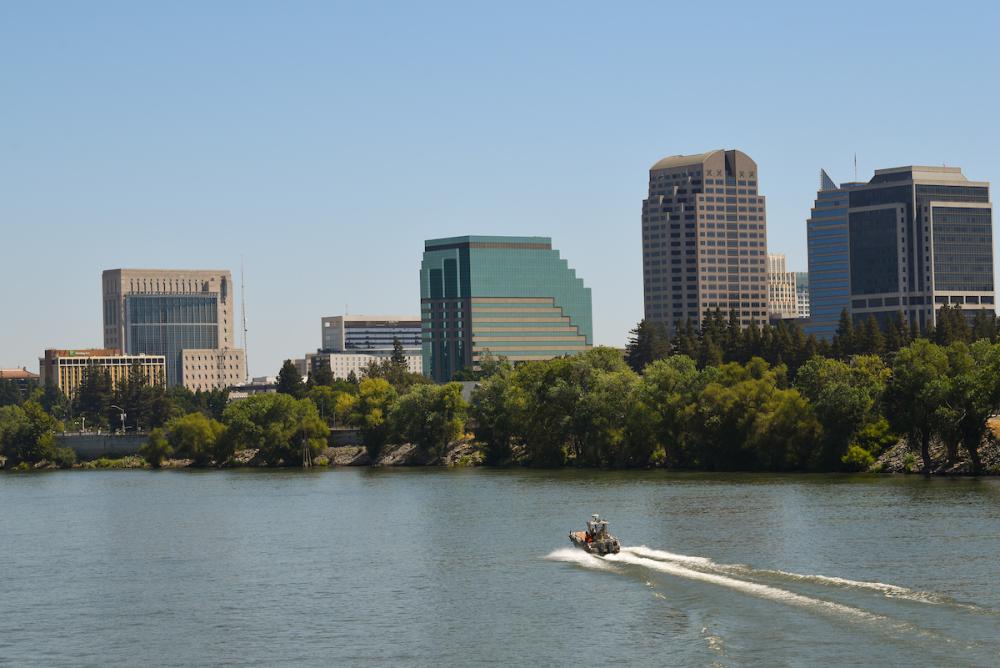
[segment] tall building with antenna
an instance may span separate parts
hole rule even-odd
[[[995,310],[992,214],[988,182],[969,181],[957,167],[907,166],[876,170],[870,181],[837,184],[822,170],[820,176],[820,188],[807,225],[811,321],[807,331],[828,339],[836,332],[841,312],[846,311],[856,322],[873,317],[884,327],[897,316],[922,329],[935,324],[937,311],[943,304],[959,305],[970,319],[980,310]]]

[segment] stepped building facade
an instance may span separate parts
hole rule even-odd
[[[593,345],[591,292],[546,237],[463,236],[426,241],[420,273],[423,373],[436,381],[448,381],[461,369],[474,369],[486,353],[514,362],[549,359],[585,351]]]

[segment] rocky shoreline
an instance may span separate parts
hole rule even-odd
[[[478,466],[485,464],[482,449],[469,437],[451,444],[438,454],[424,452],[412,443],[386,445],[374,461],[365,447],[358,445],[344,445],[328,447],[311,461],[315,467],[410,467],[434,466],[455,467]],[[882,454],[868,470],[869,473],[890,474],[921,474],[921,461],[918,452],[909,449],[904,439]],[[930,449],[933,463],[930,474],[940,476],[973,476],[971,464],[964,450],[960,450],[958,460],[948,465],[945,446],[939,442],[933,442]],[[983,443],[980,449],[983,476],[1000,475],[1000,418],[991,421],[992,433]],[[85,470],[136,469],[151,468],[144,459],[135,454],[116,458],[103,457],[78,462],[72,468]],[[260,458],[257,450],[238,450],[226,468],[257,467],[270,467],[269,463]],[[161,469],[180,469],[193,467],[193,461],[189,459],[171,459],[163,461]],[[52,462],[43,461],[18,470],[48,470],[61,468]],[[4,467],[5,461],[0,456],[0,470]]]
[[[905,439],[901,439],[897,444],[883,453],[868,470],[874,473],[921,473],[922,462],[918,451],[909,448]],[[930,448],[932,463],[930,474],[952,476],[974,475],[972,471],[972,464],[964,448],[959,448],[957,460],[949,465],[945,445],[939,441],[932,441]],[[990,429],[979,448],[979,453],[982,469],[980,474],[985,476],[1000,475],[1000,418],[991,418],[988,423]]]
[[[379,456],[373,461],[365,447],[357,445],[330,446],[312,460],[312,465],[317,467],[372,466],[440,466],[453,467],[476,466],[483,464],[483,454],[471,439],[464,439],[451,444],[438,455],[423,452],[416,446],[410,443],[385,446]],[[83,470],[134,469],[152,468],[141,456],[128,455],[117,458],[102,457],[78,462],[70,468]],[[238,450],[225,468],[258,467],[270,467],[269,463],[262,459],[256,449]],[[160,468],[167,469],[180,469],[192,467],[194,463],[192,459],[168,459],[163,461]],[[20,470],[51,470],[61,468],[53,462],[41,461]],[[0,469],[4,469],[5,459],[0,456]]]

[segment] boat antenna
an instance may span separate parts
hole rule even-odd
[[[241,312],[243,339],[244,358],[245,368],[245,375],[244,382],[249,384],[249,362],[247,342],[247,325],[245,301],[245,277],[243,256],[241,255],[240,273],[241,281]]]

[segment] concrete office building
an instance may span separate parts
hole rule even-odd
[[[808,318],[808,272],[792,272],[787,270],[787,260],[785,254],[777,253],[768,253],[768,311],[770,320]]]
[[[392,356],[395,342],[400,341],[409,371],[415,373],[422,373],[421,322],[419,316],[411,315],[344,315],[321,318],[321,348],[315,353],[307,354],[304,361],[305,367],[309,373],[314,373],[321,366],[328,366],[335,378],[346,379],[353,373],[359,377],[371,362],[380,363]]]
[[[768,267],[768,311],[769,319],[774,320],[793,318],[797,317],[796,290],[796,277],[794,272],[787,271],[786,255],[777,253],[769,253],[767,257]]]
[[[204,391],[229,387],[245,383],[245,358],[242,350],[234,349],[181,349],[181,376],[179,384],[193,391]]]
[[[957,167],[909,166],[877,170],[870,182],[836,184],[822,171],[820,189],[807,226],[809,257],[811,323],[808,331],[825,338],[833,337],[843,309],[857,322],[872,316],[884,327],[896,313],[922,329],[936,323],[936,309],[945,304],[959,304],[971,319],[978,309],[995,310],[992,232],[992,209],[987,182],[970,182]]]
[[[542,360],[582,352],[593,346],[591,291],[552,247],[550,238],[543,237],[462,236],[426,241],[420,273],[423,344],[423,373],[437,381],[448,381],[461,369],[474,368],[485,353],[513,361]]]
[[[309,373],[314,373],[322,366],[329,367],[334,378],[341,379],[347,379],[353,374],[360,378],[371,362],[380,363],[391,358],[392,350],[388,351],[377,351],[363,352],[359,351],[307,353],[304,360],[305,366]],[[411,349],[405,349],[405,358],[408,371],[412,373],[422,373],[422,351],[415,352]]]
[[[234,347],[233,288],[230,272],[222,270],[113,269],[102,272],[105,348],[121,348],[127,354],[161,354],[167,359],[167,381],[169,385],[183,385],[193,390],[224,387],[233,382],[242,382],[246,376],[244,351]]]
[[[127,378],[133,369],[137,369],[145,378],[148,383],[154,385],[161,385],[166,383],[166,358],[162,355],[127,355],[116,349],[47,349],[39,360],[40,378],[43,385],[52,384],[69,397],[74,397],[87,374],[93,370],[108,371],[113,388]]]
[[[416,315],[342,315],[322,318],[322,352],[370,351],[392,351],[394,343],[397,339],[404,348],[421,349],[421,324],[420,317]]]
[[[807,319],[810,317],[809,298],[809,276],[808,272],[793,272],[795,277],[796,299],[796,317],[800,319]]]
[[[643,201],[642,228],[645,319],[665,325],[670,332],[689,318],[696,326],[705,313],[719,309],[725,318],[734,311],[744,327],[752,321],[765,322],[768,315],[766,222],[765,199],[758,194],[758,172],[756,162],[739,150],[716,150],[701,154],[663,158],[650,168],[648,197]]]

